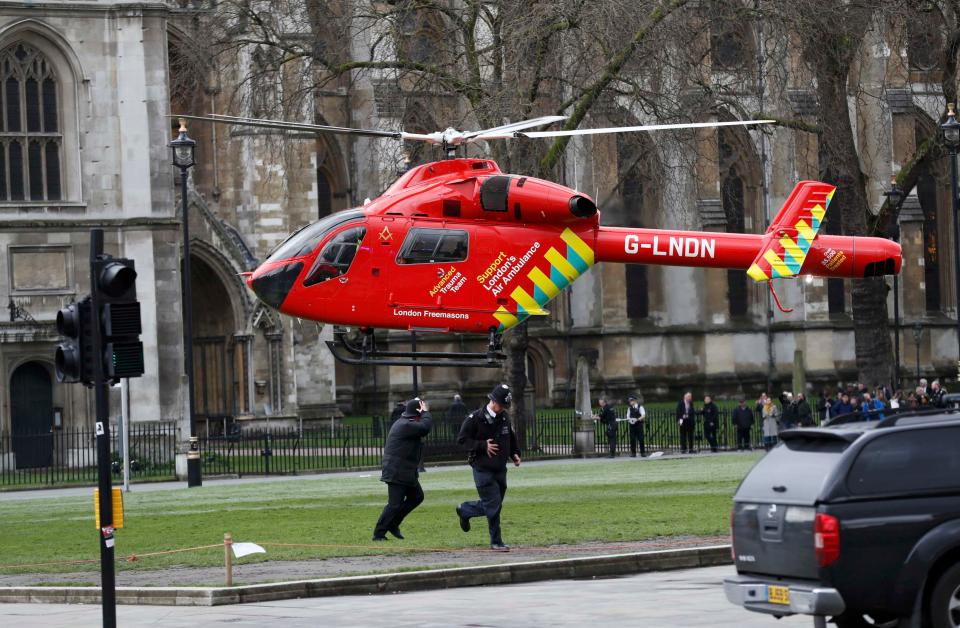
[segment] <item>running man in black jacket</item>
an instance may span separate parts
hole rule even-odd
[[[491,549],[497,551],[510,551],[509,547],[503,543],[500,525],[500,515],[507,486],[507,460],[511,458],[515,466],[519,466],[521,461],[518,442],[506,412],[511,405],[512,397],[509,387],[499,383],[489,395],[490,401],[485,407],[475,411],[465,418],[456,441],[467,450],[479,499],[465,502],[456,508],[461,528],[466,532],[470,530],[470,518],[486,516],[488,521]]]
[[[381,481],[388,484],[388,502],[376,524],[373,535],[373,541],[387,540],[386,533],[389,532],[398,539],[403,539],[399,526],[407,515],[423,502],[424,495],[418,480],[418,467],[423,447],[422,440],[432,429],[432,419],[425,402],[417,398],[407,401],[401,417],[391,426],[384,447]]]

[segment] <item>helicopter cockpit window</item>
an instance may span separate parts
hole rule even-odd
[[[313,285],[344,274],[348,271],[366,232],[366,227],[354,227],[338,234],[325,245],[316,259],[304,282],[305,286]]]
[[[414,228],[408,233],[397,259],[398,264],[411,264],[448,262],[458,262],[466,260],[468,252],[468,235],[467,231],[436,229],[420,229]]]
[[[359,218],[364,215],[363,211],[358,209],[339,212],[328,216],[304,227],[291,235],[269,254],[267,261],[271,261],[301,257],[312,252],[323,238],[336,227],[347,221]]]

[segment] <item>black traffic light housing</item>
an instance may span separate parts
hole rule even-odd
[[[134,260],[101,256],[92,264],[92,275],[95,279],[96,301],[100,309],[98,318],[101,324],[101,339],[103,350],[103,375],[106,380],[115,381],[125,378],[142,376],[144,371],[143,347],[139,337],[142,331],[139,303],[136,299],[136,274]]]
[[[93,358],[95,353],[91,326],[93,321],[91,300],[89,295],[78,302],[72,303],[57,313],[57,332],[66,339],[57,348],[55,356],[55,369],[58,382],[67,383],[81,383],[91,387],[95,378]]]
[[[89,387],[95,386],[97,359],[101,360],[104,381],[116,382],[123,378],[142,376],[144,371],[143,347],[139,337],[142,332],[139,303],[136,298],[135,280],[137,275],[134,260],[115,257],[100,254],[91,262],[92,294],[61,309],[57,316],[57,330],[65,339],[57,348],[55,356],[56,375],[60,383],[81,383]]]

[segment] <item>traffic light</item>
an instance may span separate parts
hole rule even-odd
[[[101,324],[101,341],[103,349],[103,372],[105,380],[116,381],[122,378],[143,376],[144,368],[143,347],[139,337],[142,331],[139,303],[136,299],[136,274],[134,260],[119,258],[115,259],[105,256],[92,264],[92,275],[95,279],[94,290],[99,309],[98,318]]]
[[[79,382],[89,386],[93,384],[95,375],[93,362],[94,350],[91,325],[93,321],[90,296],[86,296],[82,300],[70,304],[57,313],[57,328],[60,335],[67,339],[57,347],[55,358],[55,369],[58,382],[73,383]]]

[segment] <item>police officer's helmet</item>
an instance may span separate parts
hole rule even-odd
[[[402,418],[411,418],[420,416],[421,399],[415,398],[405,402],[405,408],[402,414]]]
[[[505,408],[509,408],[512,401],[512,394],[509,387],[504,384],[497,384],[489,395],[489,398]]]

